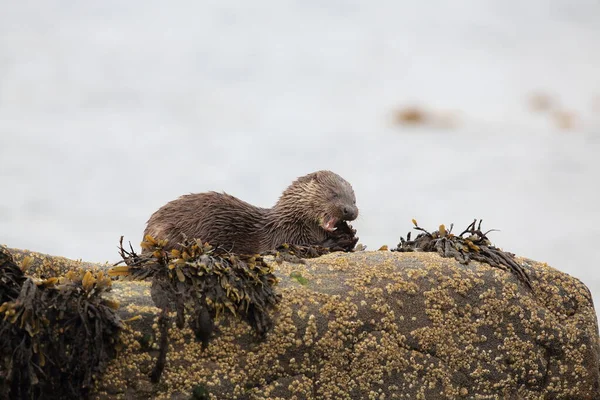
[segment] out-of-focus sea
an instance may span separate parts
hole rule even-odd
[[[138,245],[147,219],[156,208],[184,193],[220,189],[257,205],[268,207],[295,177],[320,169],[333,169],[353,184],[361,213],[355,224],[362,242],[373,250],[384,244],[392,246],[412,228],[411,217],[428,229],[453,222],[460,231],[475,217],[484,219],[483,227],[501,229],[490,238],[503,249],[542,261],[583,280],[593,292],[598,305],[600,289],[600,3],[592,0],[472,1],[214,1],[27,0],[3,2],[0,14],[0,243],[90,261],[116,261],[120,235]],[[435,117],[415,126],[398,125],[396,113],[409,105]],[[552,102],[549,111],[532,112],[531,96],[546,93],[537,103]]]

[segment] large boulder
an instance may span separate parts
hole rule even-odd
[[[179,329],[173,324],[169,332],[169,350],[166,367],[159,383],[151,384],[148,375],[156,361],[159,310],[152,305],[149,282],[114,281],[112,293],[122,303],[119,312],[130,328],[123,333],[124,346],[97,384],[95,397],[139,399],[155,398],[276,399],[600,399],[599,342],[597,320],[589,290],[579,280],[541,263],[519,258],[531,277],[533,292],[509,272],[476,262],[465,265],[433,253],[378,252],[334,253],[298,264],[284,262],[275,267],[282,299],[274,318],[275,326],[263,341],[256,338],[248,325],[233,318],[220,319],[210,344],[204,350],[189,328]]]

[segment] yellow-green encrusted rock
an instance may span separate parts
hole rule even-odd
[[[121,303],[120,313],[124,319],[139,316],[123,334],[125,346],[98,383],[94,397],[138,399],[156,398],[275,399],[600,399],[599,346],[597,320],[589,291],[579,280],[541,263],[519,258],[531,276],[534,288],[533,293],[508,272],[475,262],[465,266],[433,253],[398,253],[378,252],[335,253],[298,264],[284,263],[276,266],[282,300],[275,318],[275,327],[261,343],[256,339],[248,325],[230,318],[219,321],[215,336],[204,352],[190,329],[171,328],[167,364],[160,383],[152,385],[147,376],[156,361],[157,308],[153,307],[148,282],[114,282],[113,294]]]

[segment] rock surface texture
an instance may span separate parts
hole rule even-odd
[[[248,325],[232,318],[219,320],[216,332],[207,349],[203,351],[189,328],[179,329],[173,325],[169,332],[170,349],[161,382],[153,386],[147,376],[156,361],[157,308],[152,305],[149,282],[114,282],[112,293],[121,303],[120,314],[125,319],[142,316],[128,323],[130,329],[123,333],[125,346],[98,383],[95,396],[100,398],[269,399],[600,399],[599,344],[597,320],[589,290],[578,280],[541,263],[519,258],[531,276],[533,292],[508,272],[475,262],[465,265],[433,253],[398,253],[378,252],[334,253],[299,264],[282,263],[276,267],[282,301],[275,317],[275,327],[262,342],[256,339]]]

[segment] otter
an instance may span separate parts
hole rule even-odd
[[[184,195],[168,203],[152,214],[143,235],[149,235],[156,239],[164,239],[168,241],[166,249],[178,248],[180,242],[187,238],[194,238],[237,254],[258,254],[275,249],[283,243],[308,246],[323,244],[342,222],[355,220],[358,216],[355,194],[351,185],[340,176],[331,171],[321,170],[298,178],[284,191],[275,205],[271,208],[263,208],[252,205],[226,193],[210,192]]]

